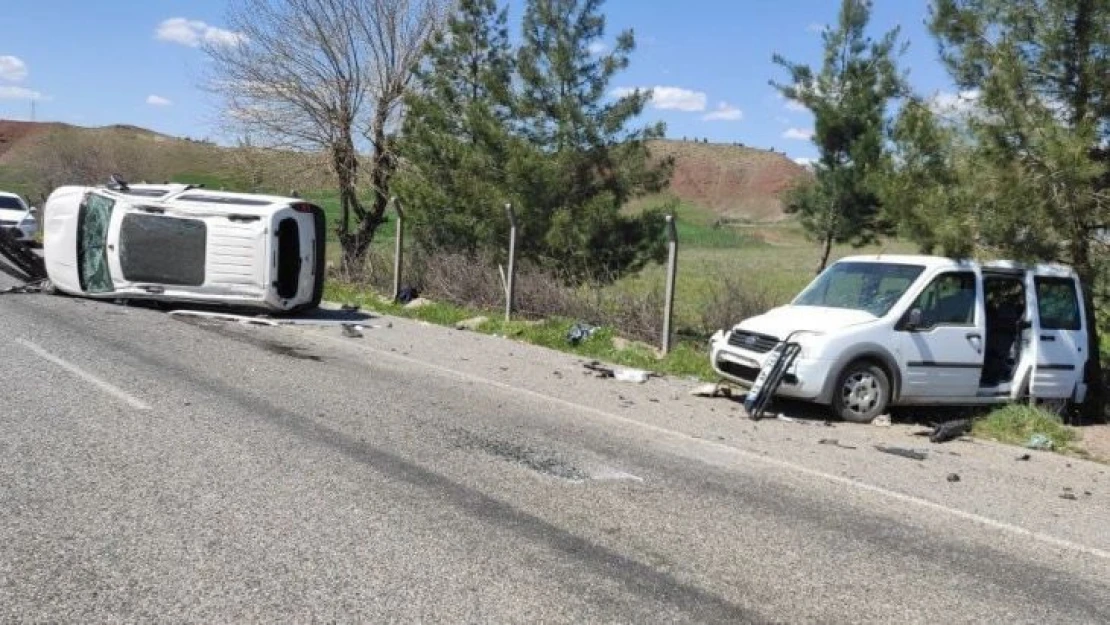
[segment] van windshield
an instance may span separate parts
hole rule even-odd
[[[924,270],[924,266],[904,264],[867,262],[839,262],[826,269],[794,300],[793,305],[838,308],[866,311],[878,317],[885,315]]]

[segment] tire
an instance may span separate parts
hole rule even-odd
[[[891,386],[889,377],[883,368],[872,362],[862,360],[851,363],[838,376],[832,399],[832,410],[838,417],[847,422],[858,423],[869,423],[875,418],[885,413],[891,396]]]

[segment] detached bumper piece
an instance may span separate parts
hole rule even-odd
[[[788,340],[782,343],[780,348],[773,352],[761,369],[746,397],[744,403],[745,408],[751,420],[758,420],[762,418],[765,408],[786,377],[786,373],[793,364],[801,350],[801,346]]]

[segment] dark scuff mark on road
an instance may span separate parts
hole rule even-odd
[[[589,475],[553,454],[514,443],[483,437],[464,430],[457,429],[452,431],[457,447],[476,449],[495,457],[515,463],[542,474],[574,482],[588,481]]]
[[[321,362],[325,359],[317,354],[306,353],[305,348],[287,344],[268,337],[256,335],[262,332],[272,332],[276,328],[262,328],[254,326],[237,328],[233,328],[223,321],[216,321],[208,319],[187,317],[174,317],[179,321],[232,340],[254,346],[273,354],[299,360]]]

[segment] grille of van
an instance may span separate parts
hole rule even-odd
[[[778,339],[772,336],[739,330],[731,332],[728,341],[730,345],[758,353],[765,353],[770,351],[779,343]]]

